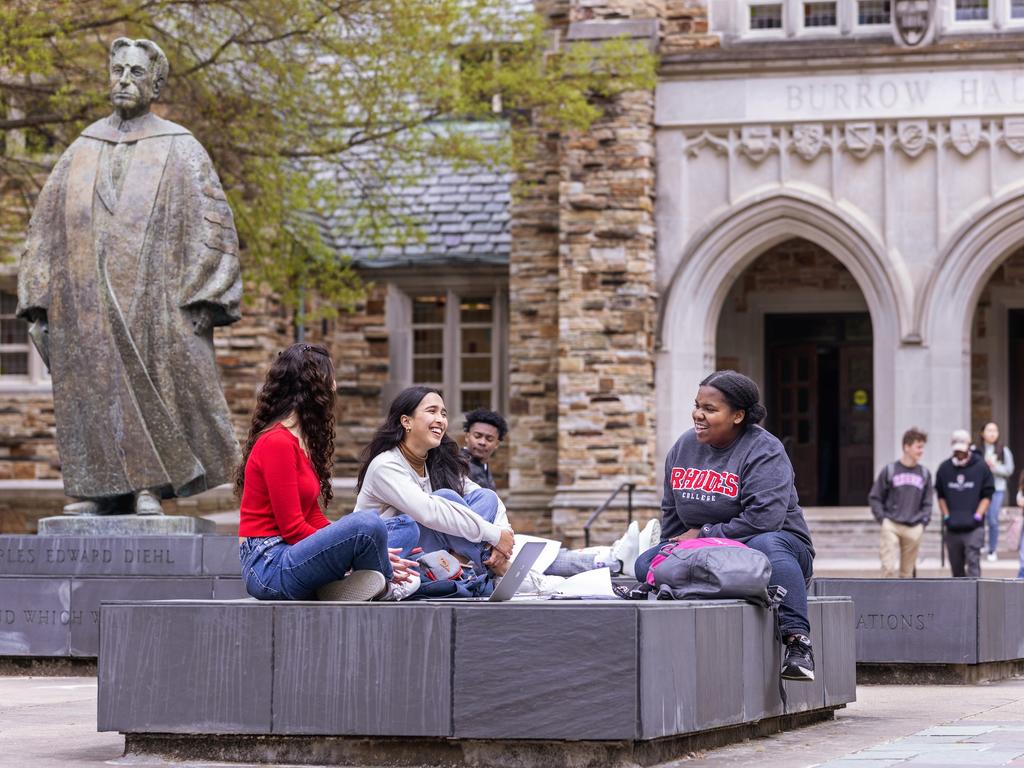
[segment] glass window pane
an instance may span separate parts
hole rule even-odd
[[[492,323],[493,315],[492,299],[488,298],[463,298],[460,302],[460,314],[461,322],[466,323]]]
[[[793,403],[792,392],[789,388],[781,390],[781,398],[780,409],[783,414],[789,414],[792,410],[792,401]]]
[[[480,357],[472,357],[462,356],[462,381],[467,383],[472,382],[489,382],[491,379],[491,360],[490,356]]]
[[[781,379],[783,383],[788,383],[792,381],[792,360],[787,358],[782,360],[781,369]]]
[[[1024,0],[1011,0],[1011,18],[1017,19],[1024,18]]]
[[[797,409],[799,414],[806,414],[809,408],[809,390],[802,386],[797,393],[797,401],[798,399]]]
[[[807,357],[799,357],[797,363],[797,380],[801,382],[806,382],[809,377],[809,361]]]
[[[858,24],[862,25],[889,24],[891,20],[891,4],[890,0],[862,0],[858,4]]]
[[[413,379],[415,384],[442,384],[443,370],[442,358],[438,357],[416,357],[413,361]]]
[[[0,375],[28,375],[28,352],[7,352],[5,353],[0,353]]]
[[[832,27],[836,26],[836,2],[810,2],[804,4],[804,27]]]
[[[782,29],[782,3],[778,4],[767,4],[751,5],[749,8],[751,30]]]
[[[465,328],[461,332],[462,353],[466,354],[490,354],[491,350],[491,328]]]
[[[17,301],[16,295],[5,291],[0,291],[0,315],[13,317],[16,311]]]
[[[418,355],[421,354],[434,354],[439,355],[443,354],[443,330],[439,328],[434,329],[414,329],[413,336],[413,353]]]
[[[799,444],[806,444],[810,442],[810,422],[806,420],[800,420],[798,423],[798,434],[797,439]]]
[[[461,391],[461,406],[463,411],[466,412],[479,408],[493,408],[492,401],[492,394],[491,390],[464,390]]]
[[[955,20],[962,21],[987,20],[989,17],[989,5],[988,0],[955,0]]]
[[[28,344],[28,325],[21,320],[9,319],[2,319],[0,322],[0,344]]]
[[[444,322],[445,316],[445,311],[446,297],[442,295],[437,296],[418,296],[413,299],[413,324],[432,323],[440,324]]]

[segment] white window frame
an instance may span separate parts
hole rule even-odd
[[[402,389],[413,384],[425,383],[413,380],[414,341],[412,317],[413,297],[446,293],[443,344],[442,382],[440,387],[449,413],[450,429],[455,427],[463,412],[462,389],[488,389],[483,383],[476,382],[464,387],[461,374],[461,347],[460,298],[487,297],[493,300],[491,331],[491,374],[492,408],[503,413],[508,412],[508,294],[507,275],[482,275],[476,278],[470,275],[454,275],[450,277],[440,274],[427,280],[424,276],[397,275],[388,281],[386,311],[391,369],[388,386],[382,395],[389,401]],[[439,289],[427,286],[446,286]],[[472,328],[479,324],[469,323]]]
[[[784,5],[784,13],[786,4],[795,6],[793,23],[796,36],[801,37],[832,38],[840,36],[844,27],[844,8],[849,6],[853,0],[788,0]],[[805,15],[805,7],[809,2],[834,2],[836,9],[836,25],[829,27],[806,27],[804,23]]]
[[[11,345],[0,344],[0,351],[7,352],[27,352],[28,358],[28,374],[0,374],[0,392],[12,393],[25,392],[48,392],[52,390],[52,384],[48,370],[36,350],[30,339],[25,344]],[[0,291],[11,294],[16,296],[17,290],[12,281],[0,280]]]
[[[989,0],[989,17],[984,20],[956,20],[956,0],[944,0],[944,7],[939,15],[943,22],[943,30],[952,33],[985,33],[995,31],[1003,27],[1005,21],[1009,15],[1009,5],[1008,0]]]
[[[778,39],[787,37],[787,0],[740,0],[740,34],[747,39]],[[777,29],[751,29],[750,24],[750,7],[763,5],[781,5],[782,19],[782,27]]]

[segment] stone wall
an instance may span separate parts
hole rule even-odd
[[[656,313],[654,201],[655,179],[653,92],[625,92],[605,106],[604,116],[587,131],[562,137],[559,207],[558,364],[559,417],[557,494],[552,504],[554,529],[567,542],[579,544],[585,519],[621,482],[636,482],[640,491],[635,500],[645,516],[656,512],[653,342]],[[573,9],[572,21],[664,18],[664,2],[582,2]],[[622,528],[622,500],[594,529],[596,541],[612,539]]]

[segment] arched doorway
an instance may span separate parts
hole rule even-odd
[[[976,436],[986,422],[995,421],[1001,429],[1001,440],[1011,448],[1019,465],[1024,457],[1024,245],[1014,249],[994,270],[982,289],[974,310],[971,327],[971,392],[970,429]],[[1008,491],[1016,487],[1020,466],[1008,483]],[[1012,492],[1008,492],[1003,502],[1011,506],[1014,502]]]
[[[715,367],[739,369],[761,383],[768,412],[766,427],[781,439],[795,468],[800,501],[809,506],[863,506],[873,477],[874,387],[872,322],[864,295],[850,271],[823,247],[804,238],[790,238],[765,250],[733,281],[718,317]]]

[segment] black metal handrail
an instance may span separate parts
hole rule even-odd
[[[636,483],[624,482],[617,487],[612,493],[594,512],[583,526],[584,534],[585,547],[590,547],[590,531],[591,527],[596,520],[611,504],[623,489],[627,489],[627,525],[633,521],[633,493],[636,487]]]

